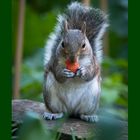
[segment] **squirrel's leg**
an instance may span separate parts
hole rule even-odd
[[[52,100],[51,97],[51,92],[49,91],[50,89],[50,82],[48,82],[47,86],[46,83],[48,77],[50,81],[51,79],[52,81],[54,80],[50,78],[52,78],[48,73],[49,72],[45,72],[44,77],[44,81],[43,92],[44,102],[46,107],[50,112],[44,112],[43,114],[43,118],[47,120],[51,120],[58,119],[63,117],[63,113],[50,113],[52,111],[50,101]],[[55,96],[53,98],[54,100],[57,99]]]
[[[85,121],[90,122],[98,122],[99,119],[97,115],[82,115],[84,114],[80,115],[80,118]]]
[[[54,113],[44,112],[43,117],[45,120],[53,120],[62,118],[64,115],[63,113]]]
[[[81,78],[82,79],[86,81],[89,81],[93,79],[94,75],[94,69],[93,68],[89,68],[92,66],[86,67],[82,66],[84,67],[80,67],[77,72],[76,75],[76,76]]]

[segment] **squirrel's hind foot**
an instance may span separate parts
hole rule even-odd
[[[52,120],[59,119],[63,117],[63,113],[52,113],[44,112],[43,117],[45,120]]]
[[[89,122],[98,122],[99,120],[98,116],[96,115],[82,115],[84,114],[80,115],[81,120],[83,120]]]

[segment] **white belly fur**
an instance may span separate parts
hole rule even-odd
[[[46,86],[47,91],[48,91],[51,96],[50,99],[50,105],[51,109],[55,112],[67,112],[71,114],[90,114],[95,107],[95,101],[94,101],[97,94],[100,94],[100,85],[99,85],[97,77],[95,77],[92,81],[88,82],[84,82],[84,81],[78,78],[75,78],[67,80],[65,83],[60,83],[56,81],[52,73],[50,72],[47,77]]]

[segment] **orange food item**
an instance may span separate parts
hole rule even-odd
[[[76,73],[76,72],[79,67],[79,63],[76,61],[73,63],[72,64],[68,58],[66,61],[66,68],[70,70],[75,73]]]

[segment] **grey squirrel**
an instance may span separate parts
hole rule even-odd
[[[87,121],[96,122],[98,119],[96,112],[98,108],[101,90],[100,84],[101,80],[100,70],[100,66],[102,59],[102,38],[108,25],[108,19],[106,14],[101,10],[89,7],[77,2],[72,2],[67,8],[66,12],[63,14],[58,16],[58,22],[55,28],[55,30],[50,36],[45,48],[45,61],[44,63],[45,67],[44,80],[43,95],[45,104],[48,110],[49,109],[51,113],[44,112],[44,118],[50,120],[60,118],[67,114],[77,116],[83,120]],[[66,68],[66,62],[67,58],[71,63],[78,62],[79,66],[75,72],[72,71]]]

